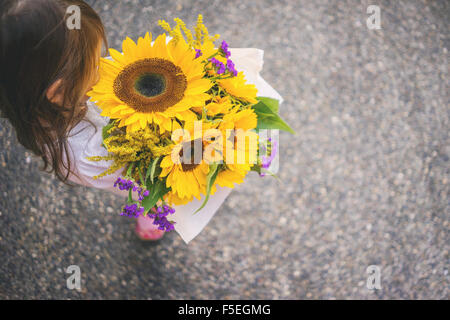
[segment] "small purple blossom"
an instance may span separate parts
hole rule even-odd
[[[222,41],[222,43],[220,49],[227,59],[228,58],[229,58],[231,54],[231,53],[228,48],[228,45],[226,41]]]
[[[236,69],[235,70],[235,65],[231,59],[228,59],[227,62],[227,68],[229,72],[233,74],[233,76],[237,76],[238,73]]]
[[[123,179],[119,177],[115,182],[114,185],[114,187],[116,187],[118,186],[120,190],[127,190],[127,191],[132,188],[134,189],[134,183],[130,180]]]
[[[138,183],[134,184],[133,181],[124,179],[119,177],[114,183],[114,187],[118,187],[120,190],[124,190],[129,191],[131,188],[134,192],[138,191],[139,201],[141,201],[146,197],[148,196],[150,192],[141,187],[140,188],[140,183]]]
[[[144,207],[138,207],[138,205],[134,203],[134,204],[129,205],[125,205],[120,215],[123,216],[131,217],[132,218],[136,218],[144,212]]]
[[[174,230],[174,222],[170,222],[166,217],[163,217],[159,219],[154,221],[153,224],[155,225],[159,225],[158,229],[166,231],[166,232]]]
[[[203,55],[202,51],[199,49],[195,49],[196,53],[195,59],[196,59]]]
[[[216,69],[217,67],[217,74],[223,74],[227,72],[227,71],[231,73],[235,77],[238,73],[235,67],[235,65],[231,59],[227,59],[226,65],[214,57],[210,59],[209,60]]]
[[[213,66],[217,68],[217,74],[221,74],[225,73],[226,69],[225,65],[220,61],[214,57],[210,59],[210,61],[213,65]]]
[[[153,225],[159,225],[158,229],[161,230],[170,231],[174,229],[174,222],[169,221],[166,217],[170,214],[171,214],[175,213],[175,209],[174,209],[167,205],[164,205],[161,207],[152,208],[148,214],[149,217],[154,219]]]
[[[138,191],[139,201],[145,200],[144,199],[144,197],[146,197],[151,193],[147,190],[142,189],[144,188],[139,188]]]
[[[131,190],[138,193],[138,202],[133,203],[125,205],[120,215],[129,217],[133,218],[137,218],[145,212],[145,208],[140,205],[144,198],[150,195],[150,191],[143,187],[142,187],[140,182],[133,182],[132,180],[119,177],[114,183],[114,187],[118,187],[120,190],[124,190],[128,191]],[[152,208],[148,214],[150,218],[154,218],[156,223],[160,226],[159,229],[169,231],[174,229],[173,224],[165,218],[168,214],[172,214],[176,211],[169,206],[165,205],[161,207]]]

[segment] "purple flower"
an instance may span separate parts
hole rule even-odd
[[[144,197],[148,196],[150,192],[147,190],[142,189],[144,188],[140,188],[138,189],[139,201],[145,200],[144,199]]]
[[[174,209],[167,205],[164,205],[159,207],[153,207],[148,213],[148,217],[155,219],[154,224],[158,225],[160,230],[170,231],[174,229],[173,222],[169,221],[166,217],[170,214],[176,213]],[[134,184],[132,180],[127,180],[119,177],[114,183],[114,187],[118,186],[120,190],[125,190],[129,191],[131,189],[138,192],[139,198],[140,203],[145,197],[149,196],[150,192],[149,190],[145,190],[144,187],[138,187],[141,183]],[[128,205],[128,204],[124,206],[120,215],[134,218],[138,217],[145,212],[145,208],[135,203]]]
[[[226,69],[225,65],[220,61],[214,57],[210,59],[210,61],[213,65],[213,66],[217,68],[217,74],[221,74],[225,73]]]
[[[155,207],[151,209],[148,215],[149,217],[154,219],[153,225],[159,225],[158,229],[161,230],[170,231],[174,229],[174,222],[169,221],[166,217],[170,214],[174,214],[175,210],[169,206],[165,205],[161,206],[163,207]]]
[[[196,59],[204,54],[202,52],[200,49],[195,49],[196,53],[195,59]]]
[[[232,60],[228,59],[227,62],[227,67],[228,71],[234,75],[235,76],[237,76],[238,73],[236,69],[235,70],[235,65]]]
[[[130,205],[125,205],[120,215],[123,216],[131,217],[132,218],[136,218],[144,212],[144,207],[138,207],[138,205],[137,204],[134,204]]]
[[[231,53],[228,48],[228,45],[226,41],[222,41],[222,43],[220,49],[227,59],[228,58],[229,58],[231,54]]]
[[[134,189],[134,183],[130,180],[123,179],[119,177],[115,182],[114,185],[114,187],[116,187],[118,186],[120,190],[127,190],[127,191],[132,188]]]
[[[170,222],[166,217],[161,217],[163,218],[155,219],[153,223],[155,225],[159,225],[158,229],[166,231],[166,232],[171,231],[174,229],[174,222]]]
[[[149,212],[148,211],[148,215],[149,217],[154,219],[158,217],[159,216],[158,213],[157,213],[155,208],[151,208]]]
[[[139,197],[139,201],[143,201],[144,197],[148,196],[150,192],[142,187],[138,187],[142,184],[139,182],[135,185],[133,181],[124,179],[119,177],[114,183],[114,187],[118,187],[120,190],[124,190],[129,191],[131,188],[135,193],[137,190]]]

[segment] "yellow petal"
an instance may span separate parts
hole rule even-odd
[[[135,56],[136,48],[136,44],[131,38],[127,37],[123,42],[122,46],[122,50],[123,52],[125,57],[127,58],[127,62],[130,63],[136,60],[136,54]]]
[[[109,52],[110,54],[113,59],[123,65],[126,65],[127,63],[126,57],[124,57],[124,55],[115,49],[111,48],[110,47]]]
[[[162,58],[169,58],[166,41],[166,34],[164,33],[157,37],[153,45],[153,49],[154,51],[155,57]]]

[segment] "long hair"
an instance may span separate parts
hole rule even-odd
[[[97,74],[99,46],[103,44],[107,49],[107,43],[103,25],[98,15],[88,4],[80,0],[1,0],[0,5],[0,104],[1,116],[8,119],[14,128],[18,140],[24,147],[43,159],[44,167],[40,169],[50,173],[54,172],[57,178],[67,184],[68,177],[73,172],[70,160],[67,140],[69,132],[82,120],[87,110],[85,95]],[[66,9],[72,5],[80,7],[81,25],[79,29],[69,29],[65,19],[71,16]],[[62,97],[62,103],[51,102],[47,97],[47,90],[57,81],[61,82],[57,93]]]

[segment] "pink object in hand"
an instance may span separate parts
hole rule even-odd
[[[154,219],[149,217],[145,217],[141,215],[137,218],[136,229],[136,233],[138,237],[142,240],[157,240],[161,239],[164,235],[165,231],[161,230],[158,229],[158,226],[153,224]]]

